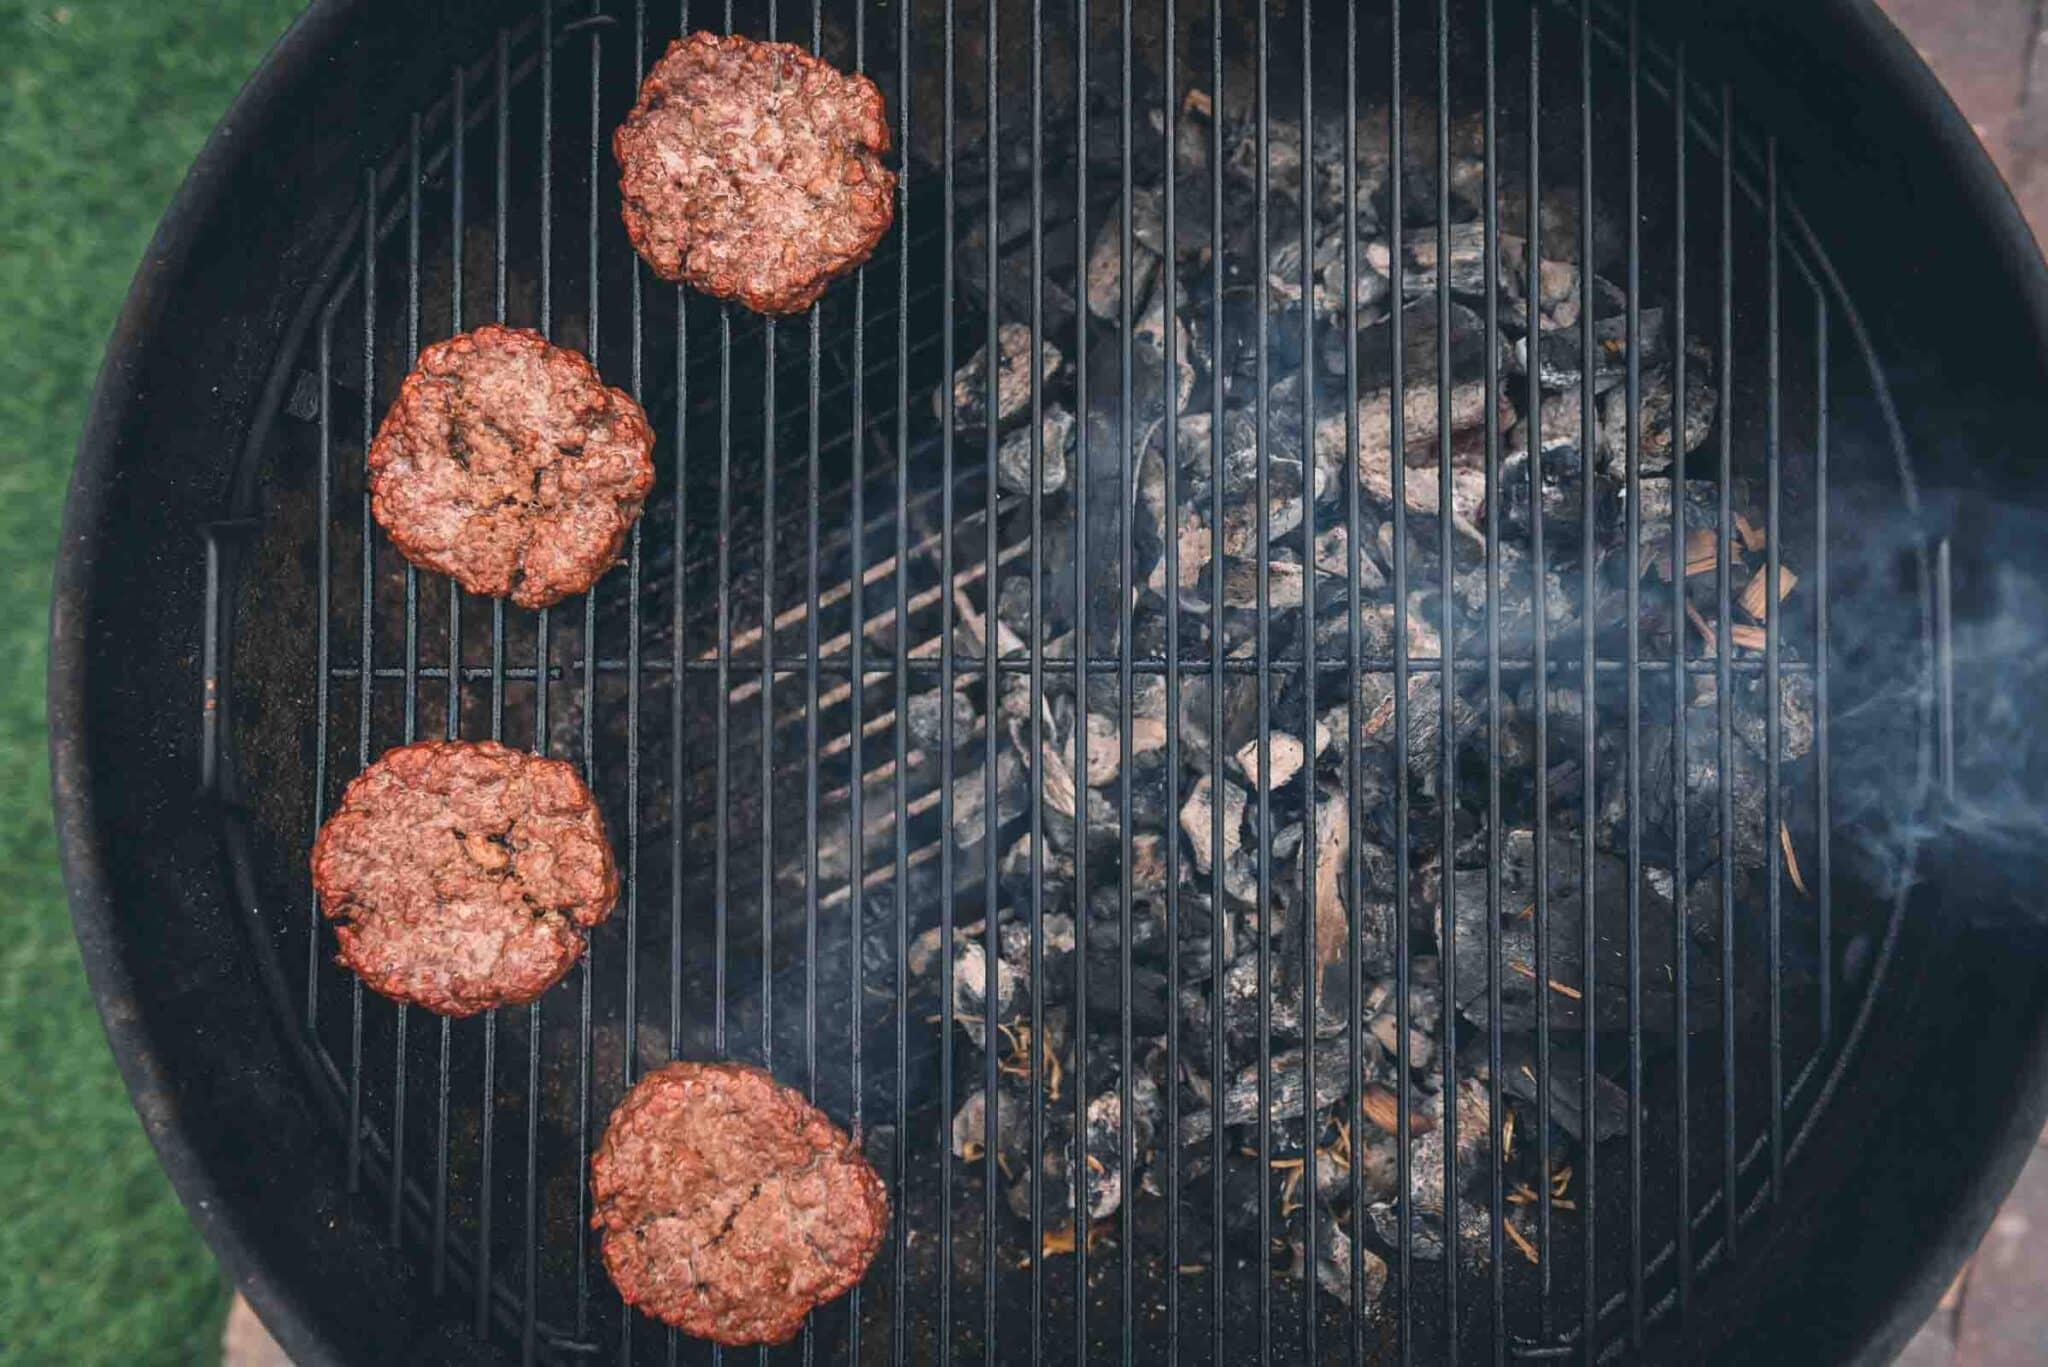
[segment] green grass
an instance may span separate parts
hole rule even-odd
[[[12,609],[0,622],[0,873],[8,894],[0,943],[0,1312],[0,1361],[11,1363],[214,1362],[226,1287],[159,1170],[113,1066],[79,964],[56,866],[46,767],[44,688],[46,605],[61,500],[101,349],[149,235],[204,137],[299,4],[294,0],[0,0],[0,440],[0,601]]]

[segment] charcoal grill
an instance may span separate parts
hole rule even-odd
[[[866,1283],[773,1357],[865,1361],[1843,1360],[1885,1357],[1918,1323],[1994,1210],[2048,1109],[2038,804],[2038,480],[2048,296],[2040,255],[1965,124],[1868,4],[1717,6],[1708,16],[1559,0],[1384,4],[971,0],[406,6],[342,0],[312,6],[253,79],[172,206],[115,333],[74,478],[53,613],[52,754],[67,873],[86,963],[135,1102],[196,1223],[298,1361],[676,1361],[707,1353],[622,1309],[597,1262],[583,1173],[605,1115],[637,1074],[674,1054],[763,1061],[850,1126],[891,1185],[897,1218]],[[1503,552],[1510,418],[1497,403],[1456,451],[1452,344],[1416,359],[1402,329],[1453,336],[1451,288],[1360,332],[1359,146],[1389,139],[1449,167],[1453,128],[1478,128],[1483,258],[1521,236],[1528,277],[1483,279],[1483,383],[1541,409],[1544,386],[1502,363],[1503,306],[1537,298],[1544,242],[1619,284],[1618,402],[1643,406],[1650,310],[1670,329],[1672,385],[1714,392],[1715,427],[1679,475],[1718,492],[1714,623],[1734,624],[1730,488],[1757,489],[1767,572],[1796,565],[1808,588],[1764,613],[1762,650],[1718,649],[1684,626],[1685,573],[1596,582],[1595,536],[1682,564],[1687,516],[1655,535],[1638,429],[1595,507],[1594,327],[1579,328],[1580,473],[1524,508],[1533,565]],[[331,963],[303,854],[343,783],[384,747],[441,734],[505,737],[576,760],[602,800],[626,876],[622,903],[571,980],[536,1004],[451,1024],[367,995]],[[797,40],[885,87],[905,171],[895,228],[870,263],[803,318],[766,323],[653,280],[619,231],[608,138],[654,54],[689,26]],[[622,565],[586,597],[537,615],[468,597],[405,566],[369,520],[362,449],[421,343],[495,318],[541,327],[649,406],[662,481]],[[1146,637],[1131,606],[1152,567],[1182,584],[1179,535],[1146,531],[1142,484],[1155,457],[1170,530],[1193,486],[1224,487],[1222,441],[1185,460],[1178,422],[1138,429],[1201,345],[1193,412],[1243,406],[1256,426],[1255,569],[1244,643],[1174,610]],[[1387,602],[1423,605],[1372,646],[1361,624],[1376,513],[1355,488],[1308,503],[1297,547],[1346,533],[1301,607],[1284,605],[1270,482],[1333,415],[1356,464],[1360,374],[1390,371],[1393,451],[1418,392],[1442,404],[1423,452],[1434,508],[1391,500]],[[1342,971],[1276,988],[1317,907],[1316,804],[1295,818],[1296,863],[1272,853],[1304,800],[1255,779],[1287,725],[1307,736],[1320,712],[1338,725],[1307,780],[1345,794],[1346,849],[1375,833],[1390,853],[1392,1061],[1366,1035],[1365,858],[1345,861]],[[1362,1121],[1286,1195],[1322,1132],[1276,1094],[1350,1095],[1391,1066],[1401,1193],[1430,1113],[1411,1049],[1474,1081],[1484,1125],[1460,1174],[1459,1105],[1442,1113],[1449,1229],[1367,1223]],[[1030,438],[1025,493],[999,479],[999,436],[930,397],[1013,323],[1061,344],[1081,440],[1050,494],[1043,435]],[[1227,1032],[1213,912],[1228,896],[1223,801],[1181,836],[1190,747],[1249,728],[1247,843],[1256,861],[1255,1026]],[[1118,1102],[1083,1184],[1123,1184],[1105,1220],[1060,1227],[1067,1188],[1040,1176],[1016,1212],[994,1105],[954,1137],[959,1106],[1008,1084],[1030,1097],[1028,1164],[1096,1149],[1079,1096]],[[959,992],[997,1001],[1004,918],[1028,937],[1030,1040],[1046,1040],[1048,998],[1080,1025],[1057,1103],[1043,1046],[1006,1059]],[[1159,189],[1169,280],[1185,248],[1196,329],[1143,350],[1132,191]],[[1336,140],[1343,305],[1314,322],[1319,222],[1275,207],[1292,127],[1303,197]],[[1452,254],[1452,174],[1411,174],[1401,156],[1371,212]],[[1504,629],[1504,597],[1550,555],[1579,611],[1620,593],[1611,625]],[[1162,682],[1163,877],[1133,871],[1143,829],[1133,720]],[[1754,868],[1735,852],[1737,696],[1762,701],[1764,805]],[[1645,762],[1710,682],[1715,809],[1691,804],[1685,767]],[[1482,472],[1475,638],[1435,580],[1458,569],[1454,475]],[[1533,826],[1532,963],[1512,959],[1506,843]],[[1258,1079],[1254,1119],[1181,1142],[1188,1119],[1239,1069]],[[1226,109],[1247,110],[1255,209],[1225,214]],[[1814,751],[1794,784],[1780,774],[1785,691],[1811,689]],[[1165,173],[1193,89],[1208,103],[1205,184]],[[1117,775],[1091,788],[1086,721],[1058,721],[1057,697],[1111,720]],[[1628,1098],[1614,1137],[1575,1145],[1552,1112],[1595,1116],[1608,1086]],[[1703,923],[1647,904],[1719,869]],[[1090,322],[1084,270],[1109,222],[1112,297]],[[1448,1004],[1430,1033],[1407,1028],[1425,957]],[[1505,1022],[1517,972],[1572,1001]],[[1611,855],[1626,876],[1592,913],[1564,910]],[[1040,435],[1055,376],[1032,361],[1027,430]],[[1060,899],[1084,928],[1080,953],[1046,943]],[[1543,186],[1604,210],[1546,225]],[[1223,615],[1221,556],[1185,581]],[[1158,1074],[1158,1134],[1141,1145],[1134,1111]],[[1392,679],[1384,736],[1359,682]],[[1213,993],[1205,1022],[1179,1011],[1179,983]],[[1477,947],[1458,938],[1460,897],[1482,908]],[[980,984],[948,978],[969,944],[982,947]]]

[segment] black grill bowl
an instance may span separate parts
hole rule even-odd
[[[991,533],[982,437],[947,445],[929,419],[930,388],[988,336],[979,247],[953,251],[985,222],[984,92],[996,88],[1002,159],[1031,157],[1031,4],[999,3],[993,68],[979,5],[837,3],[814,12],[826,56],[871,69],[909,125],[903,221],[861,278],[770,334],[638,272],[618,225],[607,136],[677,18],[674,5],[320,2],[293,25],[214,133],[159,229],[112,337],[72,482],[53,602],[50,710],[56,812],[77,933],[110,1040],[148,1132],[196,1224],[296,1361],[664,1360],[674,1344],[617,1305],[584,1233],[583,1160],[628,1077],[670,1053],[763,1057],[863,1135],[898,1199],[897,1229],[854,1304],[821,1309],[794,1356],[931,1362],[951,1350],[1005,1361],[1416,1358],[1882,1362],[1914,1331],[1986,1226],[2048,1115],[2048,767],[2030,721],[2048,701],[2039,450],[2048,422],[2048,272],[1970,128],[1871,4],[1719,4],[1704,16],[1536,1],[1364,7],[1348,66],[1343,5],[1226,6],[1230,80],[1267,68],[1273,117],[1357,85],[1384,100],[1399,32],[1407,92],[1435,90],[1440,17],[1454,103],[1483,101],[1492,32],[1501,149],[1526,136],[1531,15],[1539,14],[1543,183],[1579,176],[1580,44],[1589,52],[1596,202],[1645,206],[1595,246],[1668,304],[1681,236],[1696,331],[1729,317],[1736,464],[1783,474],[1786,544],[1830,565],[1826,623],[1789,611],[1784,632],[1826,631],[1831,805],[1788,793],[1784,818],[1829,879],[1829,943],[1799,956],[1814,923],[1787,909],[1769,963],[1783,1000],[1738,1024],[1737,1109],[1722,1090],[1721,1034],[1699,1023],[1689,1052],[1621,1031],[1600,1037],[1601,1071],[1643,1058],[1640,1137],[1599,1147],[1595,1256],[1564,1234],[1541,1282],[1511,1251],[1445,1279],[1421,1260],[1361,1319],[1283,1274],[1287,1250],[1228,1249],[1228,1291],[1171,1267],[1209,1258],[1208,1180],[1186,1183],[1169,1231],[1155,1203],[1088,1257],[1085,1324],[1069,1257],[984,1274],[981,1163],[950,1162],[940,1210],[935,1119],[979,1084],[979,1051],[945,1045],[936,994],[895,996],[902,940],[939,923],[941,814],[922,805],[868,849],[858,917],[828,850],[847,822],[848,713],[803,705],[846,680],[847,596],[757,643],[765,601],[784,614],[852,574],[946,531],[955,571],[1032,562],[1028,523],[1007,500]],[[536,741],[587,766],[620,846],[631,891],[581,971],[540,1006],[452,1027],[353,993],[318,931],[303,868],[314,824],[367,754],[446,728],[453,695],[461,733]],[[507,612],[495,657],[490,604],[461,602],[462,680],[448,683],[449,594],[363,531],[360,452],[417,344],[498,316],[547,326],[649,402],[661,477],[633,564],[547,616]],[[1209,5],[1179,2],[1173,71],[1159,78],[1160,6],[1137,4],[1136,87],[1125,86],[1119,4],[1091,2],[1089,239],[1118,191],[1122,130],[1157,154],[1160,86],[1210,83]],[[944,678],[977,698],[983,657],[963,645],[899,666],[899,649],[941,640],[947,605],[930,555],[851,598],[909,623],[869,641],[863,718]],[[1046,579],[1048,616],[1086,597],[1103,688],[1132,657],[1096,568],[1114,569],[1119,528],[1115,463],[1088,469],[1088,581]],[[1045,8],[1045,181],[1073,185],[1073,4]],[[1657,696],[1648,644],[1599,691],[1603,735],[1625,732],[1624,679]],[[981,847],[955,851],[957,935],[982,917]],[[1044,211],[1048,279],[1073,279],[1073,209]],[[739,27],[810,43],[814,10],[794,0]],[[778,729],[764,761],[761,698],[732,694],[768,669]],[[1738,1137],[1734,1202],[1719,1196],[1724,1114]],[[900,740],[888,723],[863,740],[870,774]],[[1741,942],[1764,945],[1763,903],[1743,898]],[[1722,235],[1722,129],[1735,150]],[[1689,209],[1670,213],[1682,143]],[[1001,1211],[1004,1256],[1031,1245]],[[1116,994],[1115,949],[1090,991]],[[1349,676],[1316,669],[1327,704]],[[1551,650],[1576,679],[1577,640]],[[1719,291],[1724,240],[1739,283]],[[1318,1067],[1349,1066],[1341,1036]]]

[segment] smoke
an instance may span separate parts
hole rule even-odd
[[[1905,893],[1919,878],[1925,854],[1940,847],[2014,888],[2039,887],[2048,865],[2048,592],[2042,523],[2034,511],[1965,493],[1928,496],[1919,519],[1876,516],[1851,521],[1863,534],[1836,549],[1848,585],[1838,616],[1834,677],[1851,696],[1834,710],[1834,819],[1848,873],[1887,898]],[[1953,785],[1945,783],[1942,743],[1944,699],[1953,699]],[[1938,565],[1944,540],[1950,549],[1952,594],[1943,603]],[[1942,650],[1943,625],[1952,650]]]

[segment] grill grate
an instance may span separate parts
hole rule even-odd
[[[597,1262],[583,1180],[596,1126],[649,1062],[705,1053],[774,1066],[862,1135],[898,1212],[865,1287],[806,1325],[801,1353],[856,1361],[1589,1358],[1649,1343],[1661,1322],[1681,1323],[1785,1191],[1790,1165],[1867,1016],[1895,928],[1866,897],[1835,904],[1830,783],[1829,401],[1885,402],[1852,311],[1782,187],[1774,142],[1747,143],[1728,87],[1644,39],[1634,5],[772,4],[742,27],[802,43],[886,86],[903,154],[898,222],[879,255],[803,320],[767,323],[652,281],[615,229],[604,139],[666,38],[722,12],[549,1],[466,66],[376,167],[315,324],[307,438],[283,433],[265,455],[263,536],[310,559],[317,621],[310,703],[302,679],[284,687],[311,749],[313,826],[351,773],[385,747],[433,731],[528,740],[580,764],[604,804],[625,873],[622,902],[566,988],[523,1010],[422,1025],[336,970],[300,869],[308,824],[272,836],[297,910],[274,928],[301,981],[303,1029],[395,1249],[417,1251],[437,1296],[464,1287],[478,1334],[528,1359],[676,1360],[700,1349],[622,1311]],[[1519,228],[1532,316],[1548,239],[1577,253],[1579,449],[1590,472],[1597,440],[1596,226],[1546,227],[1539,166],[1579,203],[1625,205],[1623,546],[1670,557],[1668,654],[1643,639],[1663,589],[1627,574],[1619,651],[1595,630],[1553,636],[1546,593],[1525,647],[1503,639],[1502,596],[1516,574],[1576,571],[1575,602],[1590,614],[1613,515],[1589,474],[1576,480],[1577,546],[1532,490],[1526,569],[1505,563],[1499,406],[1482,432],[1484,636],[1462,635],[1455,592],[1437,592],[1427,649],[1397,622],[1384,652],[1366,647],[1368,515],[1359,478],[1338,510],[1302,498],[1302,544],[1343,531],[1345,632],[1335,648],[1274,602],[1273,460],[1257,461],[1253,635],[1245,652],[1165,611],[1163,641],[1141,650],[1128,606],[1143,588],[1134,213],[1116,226],[1118,284],[1107,319],[1090,325],[1082,273],[1114,205],[1171,165],[1181,94],[1206,87],[1206,186],[1157,176],[1170,289],[1176,246],[1204,231],[1209,406],[1251,407],[1261,452],[1298,439],[1305,479],[1321,412],[1313,382],[1276,412],[1274,382],[1338,346],[1346,461],[1358,465],[1361,345],[1359,155],[1378,132],[1360,112],[1381,98],[1395,149],[1433,139],[1438,171],[1416,180],[1397,149],[1388,221],[1431,228],[1442,282],[1453,258],[1454,109],[1475,102],[1482,116],[1484,260]],[[1191,953],[1190,918],[1226,906],[1225,802],[1212,800],[1205,874],[1186,884],[1176,824],[1192,718],[1221,770],[1228,681],[1255,692],[1257,773],[1272,765],[1279,699],[1343,710],[1343,792],[1390,764],[1397,1190],[1415,1192],[1424,1100],[1414,1084],[1417,931],[1441,910],[1441,1019],[1428,1042],[1456,1090],[1456,1058],[1485,1062],[1482,1195],[1445,1201],[1445,1255],[1420,1250],[1404,1208],[1385,1251],[1388,1286],[1375,1302],[1363,1258],[1339,1254],[1349,1305],[1305,1290],[1323,1247],[1370,1244],[1363,1123],[1349,1128],[1343,1183],[1319,1193],[1321,1106],[1276,1110],[1274,991],[1257,992],[1255,1049],[1231,1038],[1221,930],[1206,951],[1207,1021],[1174,1005]],[[373,527],[361,464],[368,436],[422,340],[492,319],[528,323],[584,351],[646,404],[665,486],[633,532],[624,566],[580,602],[537,614],[482,606],[404,566]],[[1047,983],[1048,913],[1068,893],[1045,857],[1055,760],[1079,780],[1086,827],[1089,713],[1113,697],[1117,775],[1102,786],[1114,840],[1073,836],[1072,1056],[1066,1119],[1049,1113],[1046,991],[1028,1002],[1028,1218],[1001,1212],[1001,1106],[984,1105],[978,1154],[954,1154],[955,1115],[973,1087],[996,1097],[1005,1065],[991,1021],[964,1020],[947,974],[969,945],[981,950],[981,1001],[1000,1001],[1003,914],[1022,915],[1031,984]],[[1533,1011],[1533,1233],[1512,1224],[1503,845],[1529,786],[1537,984],[1555,984],[1551,897],[1561,877],[1583,892],[1573,998],[1594,1001],[1596,833],[1619,774],[1626,880],[1625,1027],[1556,1029]],[[1674,498],[1668,544],[1647,545],[1644,489],[1686,487],[1688,386],[1715,385],[1715,440],[1691,456],[1718,489],[1712,572],[1724,632],[1734,616],[1731,489],[1761,474],[1769,584],[1789,538],[1813,570],[1815,607],[1788,619],[1767,593],[1761,655],[1688,644],[1684,498]],[[1048,294],[1071,283],[1076,422],[1068,493],[1016,494],[998,479],[999,433],[929,416],[922,399],[1013,322],[1030,329],[1028,489],[1046,470]],[[1712,682],[1718,994],[1713,1019],[1697,1020],[1690,977],[1703,951],[1690,940],[1687,763],[1672,762],[1670,849],[1646,849],[1644,721],[1669,696],[1669,732],[1688,756],[1688,681]],[[1434,372],[1391,365],[1391,450],[1407,443],[1411,393],[1434,392],[1434,509],[1392,498],[1388,559],[1396,614],[1457,570],[1452,290],[1434,292]],[[1155,891],[1137,882],[1137,690],[1164,684],[1164,1026],[1140,1031],[1135,948]],[[1292,120],[1303,200],[1324,139],[1341,144],[1343,327],[1273,301],[1318,290],[1318,218],[1276,221],[1274,128]],[[1319,1043],[1319,973],[1303,972],[1301,1093],[1369,1082],[1365,948],[1354,914],[1339,1030]],[[1057,1256],[1052,1157],[1091,1154],[1092,1097],[1116,1099],[1112,1228],[1070,1230]],[[1761,890],[1738,893],[1737,680],[1760,679],[1766,702]],[[1485,1021],[1460,1023],[1459,796],[1483,809]],[[1645,298],[1666,298],[1672,320],[1672,474],[1643,471]],[[1314,753],[1297,889],[1275,888],[1276,784],[1256,782],[1257,907],[1293,902],[1315,922],[1318,884]],[[1166,584],[1184,583],[1177,526],[1191,480],[1226,488],[1220,438],[1185,460],[1179,424],[1160,425]],[[1212,1121],[1205,1142],[1182,1142],[1194,1092],[1181,1083],[1204,1054],[1217,1102],[1230,1069],[1256,1065],[1249,1153]],[[1255,110],[1250,263],[1226,233],[1225,98]],[[1670,1048],[1645,1016],[1643,905],[1649,875],[1669,876]],[[1788,795],[1781,779],[1783,684],[1810,678],[1813,790]],[[1578,1115],[1594,1118],[1609,1077],[1629,1098],[1622,1142],[1575,1143],[1552,1123],[1575,1067]],[[1004,761],[1022,765],[1028,866],[1014,877],[997,847]],[[1761,917],[1767,1014],[1761,1032],[1736,1020],[1746,929]],[[1165,1141],[1141,1150],[1133,1087],[1160,1035]],[[1485,388],[1491,397],[1517,383],[1502,373],[1502,268],[1484,277]],[[1225,370],[1226,309],[1248,282],[1252,404]],[[1370,746],[1354,680],[1391,676],[1391,742]],[[1813,894],[1788,911],[1782,822],[1814,850]],[[1527,162],[1522,223],[1504,221],[1503,152],[1519,135]],[[1711,315],[1711,378],[1687,370],[1688,306]],[[1398,241],[1389,262],[1393,358],[1410,354]],[[1031,641],[1005,639],[1001,585],[1027,583]],[[1510,691],[1533,695],[1533,748],[1509,755]],[[1460,1108],[1442,1104],[1444,1190],[1458,1192]],[[1074,699],[1073,754],[1061,761],[1048,724],[1055,695]],[[1163,328],[1162,393],[1173,394],[1189,342]],[[1028,196],[1023,241],[998,244],[1003,205]],[[1004,691],[1021,679],[1029,724],[997,726]],[[1411,753],[1417,707],[1437,712],[1433,754]],[[914,980],[926,932],[937,932],[938,987]],[[1307,1166],[1305,1208],[1282,1206],[1289,1160]],[[1369,899],[1363,857],[1336,875],[1358,909]],[[1276,119],[1274,72],[1299,78],[1298,108]],[[311,456],[312,506],[293,512],[293,470]],[[1838,312],[1857,343],[1847,364],[1829,351]],[[1258,924],[1257,983],[1283,950]],[[1113,882],[1114,908],[1096,927],[1089,888]],[[1079,1162],[1075,1210],[1108,1180]],[[1224,555],[1200,570],[1219,619]],[[936,689],[936,728],[915,735],[912,711]],[[1347,801],[1345,850],[1375,817]],[[1028,262],[1021,319],[1003,267]],[[1855,982],[1834,980],[1852,942],[1866,947]],[[1544,411],[1533,329],[1526,398]],[[1028,67],[1026,104],[1004,83],[1012,62]],[[1298,237],[1299,260],[1277,273],[1274,252]]]

